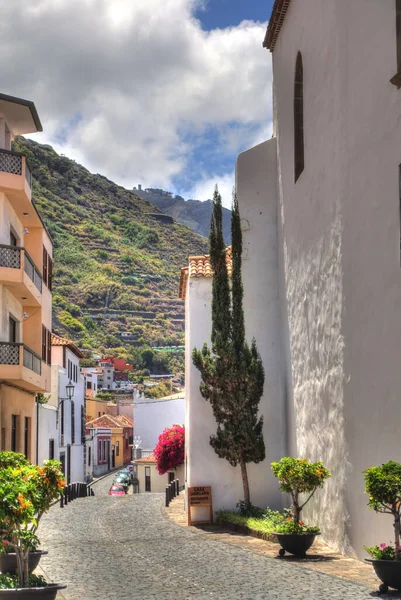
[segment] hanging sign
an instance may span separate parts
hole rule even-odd
[[[213,524],[212,494],[211,486],[197,486],[188,488],[188,525]],[[208,518],[200,520],[193,520],[191,509],[194,508],[209,508],[208,513]]]

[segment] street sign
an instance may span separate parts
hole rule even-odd
[[[211,486],[197,486],[188,488],[188,525],[211,524],[213,523],[212,494]],[[192,518],[192,508],[208,509],[208,519],[194,520]],[[204,510],[200,511],[204,514]]]

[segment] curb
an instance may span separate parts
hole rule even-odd
[[[271,533],[267,532],[265,533],[254,530],[242,524],[229,521],[222,519],[216,518],[216,525],[225,529],[236,532],[267,541],[277,544],[279,543],[277,536]]]

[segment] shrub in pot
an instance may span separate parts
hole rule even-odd
[[[58,461],[46,461],[42,467],[33,465],[27,461],[23,455],[9,452],[0,452],[0,539],[3,550],[7,549],[7,553],[14,550],[17,566],[17,575],[3,574],[0,579],[0,599],[11,598],[15,600],[26,597],[32,600],[42,598],[54,598],[60,588],[51,584],[44,585],[44,579],[29,575],[29,555],[32,548],[37,548],[39,541],[36,534],[41,518],[50,507],[53,500],[57,499],[65,483]]]
[[[310,463],[307,459],[284,457],[278,462],[273,462],[271,466],[273,473],[279,481],[281,491],[290,494],[292,499],[291,516],[283,517],[282,522],[276,529],[275,533],[282,548],[279,553],[282,557],[286,551],[302,558],[313,543],[316,536],[320,534],[320,529],[315,526],[308,526],[300,519],[301,513],[306,504],[310,501],[317,489],[323,487],[324,481],[331,476],[329,472],[321,462]],[[301,500],[301,495],[307,495],[306,499]]]
[[[373,559],[365,559],[372,563],[378,578],[383,582],[380,588],[380,592],[387,592],[389,587],[401,590],[401,550],[400,539],[401,531],[400,522],[401,500],[401,463],[390,461],[380,466],[373,466],[363,472],[365,477],[365,491],[369,496],[368,507],[379,513],[388,514],[393,517],[394,540],[391,546],[384,543],[371,547],[364,547]]]

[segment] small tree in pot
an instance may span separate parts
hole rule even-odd
[[[386,592],[389,586],[401,590],[401,548],[400,544],[401,530],[401,463],[390,461],[380,466],[374,466],[367,469],[363,472],[365,477],[365,491],[369,496],[368,507],[379,513],[388,514],[393,517],[394,538],[393,545],[382,544],[371,547],[364,548],[373,558],[373,565],[378,576],[385,584],[379,588],[381,592]]]
[[[308,548],[312,545],[315,536],[320,533],[319,527],[306,525],[300,518],[301,512],[307,503],[311,500],[317,489],[323,487],[325,480],[331,476],[328,470],[324,467],[322,462],[311,463],[306,459],[284,457],[278,462],[270,463],[273,473],[279,481],[281,491],[290,494],[292,499],[292,517],[283,518],[283,524],[277,528],[278,539],[284,550],[280,551],[280,556],[284,555],[285,549],[291,553],[303,556]],[[306,494],[307,498],[301,502],[300,495]],[[296,536],[304,536],[299,538]]]
[[[3,547],[15,552],[17,563],[18,581],[20,588],[30,588],[29,563],[29,552],[39,544],[36,534],[42,515],[49,509],[52,502],[59,497],[60,491],[65,485],[64,477],[60,469],[60,462],[52,460],[46,461],[42,467],[30,464],[22,455],[4,451],[0,456],[0,538]]]

